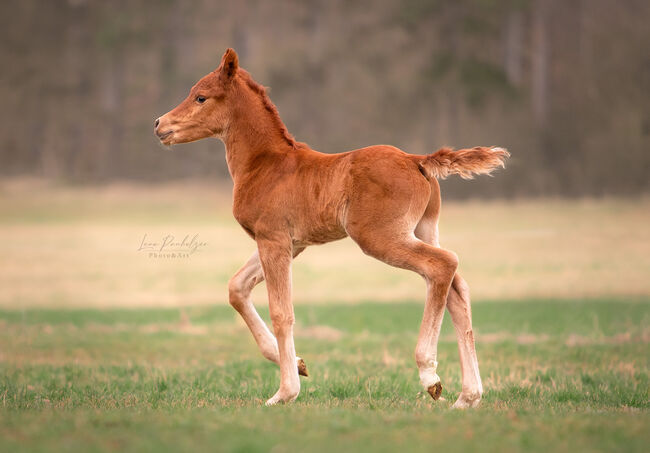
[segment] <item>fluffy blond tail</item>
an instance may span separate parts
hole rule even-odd
[[[475,147],[470,149],[462,149],[455,151],[450,148],[442,148],[434,153],[425,157],[419,164],[426,176],[430,178],[444,179],[451,174],[458,174],[464,179],[471,179],[477,174],[489,174],[496,168],[500,166],[505,167],[505,159],[510,156],[509,152],[503,148],[495,147]]]

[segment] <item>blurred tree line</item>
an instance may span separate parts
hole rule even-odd
[[[83,183],[125,179],[152,181],[192,177],[228,177],[222,144],[214,139],[165,150],[152,135],[152,121],[182,100],[196,80],[216,67],[226,46],[238,50],[241,64],[261,83],[271,87],[270,93],[291,133],[322,152],[338,152],[377,143],[391,143],[411,153],[429,153],[441,146],[501,145],[514,153],[507,171],[488,181],[446,182],[446,196],[492,196],[637,194],[650,190],[650,4],[645,0],[523,0],[283,1],[80,0],[6,0],[0,3],[2,132],[0,175],[30,174]]]

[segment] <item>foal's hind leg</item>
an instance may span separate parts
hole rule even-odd
[[[447,300],[447,308],[450,313],[456,332],[460,357],[462,377],[462,391],[453,407],[458,408],[476,407],[480,402],[483,390],[479,370],[473,335],[469,289],[464,279],[456,272]],[[438,233],[437,222],[434,216],[429,216],[425,215],[416,228],[415,235],[425,242],[438,246]]]
[[[370,230],[362,231],[348,231],[350,237],[357,242],[365,253],[394,266],[415,271],[425,279],[427,287],[427,297],[415,353],[421,383],[434,399],[438,399],[442,391],[440,380],[436,372],[437,366],[437,345],[448,293],[457,265],[457,258],[454,253],[425,243],[417,239],[410,234],[396,237],[393,232],[383,233]]]
[[[264,280],[264,277],[258,252],[256,251],[244,266],[233,276],[229,282],[229,302],[242,317],[249,328],[263,356],[269,360],[279,365],[279,356],[278,345],[276,339],[258,313],[250,299],[250,294],[252,290],[256,285]],[[303,376],[308,376],[307,368],[305,363],[302,359],[297,357],[297,365],[299,374]],[[304,249],[299,249],[294,252],[294,257],[302,251]]]
[[[462,375],[462,391],[453,407],[460,408],[476,407],[480,402],[483,391],[479,370],[473,335],[469,289],[464,279],[456,272],[449,294],[447,302],[447,308],[451,316],[457,335]]]

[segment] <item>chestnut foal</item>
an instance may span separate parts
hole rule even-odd
[[[189,96],[174,109],[155,121],[155,132],[164,145],[190,142],[208,137],[218,137],[225,143],[228,168],[234,181],[233,214],[243,228],[257,243],[257,251],[229,282],[229,300],[248,325],[263,355],[281,367],[280,390],[265,403],[271,405],[295,400],[300,390],[299,374],[307,375],[306,365],[295,353],[293,334],[294,314],[291,297],[291,262],[307,246],[325,243],[350,236],[365,253],[391,265],[417,272],[426,281],[426,302],[415,353],[421,384],[435,400],[443,390],[437,373],[437,344],[445,307],[449,310],[457,334],[462,372],[462,392],[453,406],[457,408],[475,407],[481,399],[482,388],[473,336],[468,286],[457,272],[457,254],[439,247],[437,225],[441,203],[438,179],[454,173],[469,179],[474,174],[487,174],[503,163],[508,154],[505,149],[479,147],[454,151],[445,148],[427,156],[411,155],[391,146],[378,145],[338,154],[323,154],[295,141],[284,125],[263,87],[256,83],[239,65],[235,50],[227,49],[217,70],[203,77],[190,91]],[[250,295],[252,288],[265,278],[267,282],[270,314],[275,335],[271,333],[251,302]]]

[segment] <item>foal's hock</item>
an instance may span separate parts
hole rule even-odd
[[[189,96],[174,109],[156,120],[154,131],[164,145],[171,145],[215,136],[225,143],[228,168],[233,179],[233,212],[236,219],[257,244],[257,250],[229,282],[229,300],[249,327],[263,355],[281,367],[280,389],[267,401],[267,405],[293,401],[300,392],[299,375],[308,376],[304,360],[296,356],[293,335],[294,315],[291,297],[291,263],[307,246],[325,243],[350,236],[365,253],[390,265],[418,272],[426,281],[426,302],[415,353],[421,384],[435,400],[440,397],[442,387],[437,373],[437,344],[445,307],[450,313],[457,334],[462,374],[462,392],[453,406],[458,408],[473,407],[479,403],[483,391],[473,337],[468,285],[457,272],[457,254],[439,247],[438,223],[441,201],[438,180],[454,173],[468,179],[477,174],[487,174],[503,164],[509,153],[501,148],[479,147],[454,151],[445,148],[426,156],[408,154],[392,146],[378,145],[338,154],[324,154],[296,141],[286,128],[264,88],[239,66],[236,52],[228,48],[217,70],[203,77],[190,91]],[[250,299],[251,289],[266,278],[270,312],[274,335],[260,317]]]

